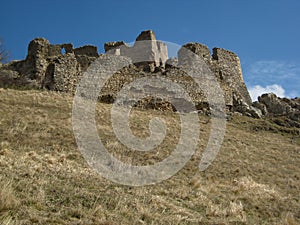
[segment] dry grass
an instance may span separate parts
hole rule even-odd
[[[11,182],[3,182],[0,176],[0,188],[1,186],[0,193],[0,218],[1,224],[6,225],[12,224],[13,218],[10,212],[11,211],[16,211],[19,205],[19,202],[15,196],[13,188]],[[1,151],[1,154],[7,154],[7,151]]]
[[[0,192],[0,212],[3,212],[12,209],[16,208],[18,204],[13,191],[12,186],[10,182],[5,182],[7,183],[0,182],[1,189]]]
[[[200,172],[197,167],[208,138],[210,125],[208,117],[200,116],[201,135],[196,153],[183,169],[170,179],[155,185],[139,187],[129,187],[116,184],[101,177],[94,171],[90,169],[78,150],[72,133],[71,118],[72,97],[66,94],[48,92],[5,90],[0,88],[0,224],[206,224],[299,224],[300,220],[299,204],[300,172],[299,168],[300,162],[299,156],[300,148],[299,133],[287,130],[267,121],[235,116],[227,125],[227,131],[223,145],[217,158],[205,172]],[[125,161],[137,164],[152,164],[167,156],[177,143],[179,132],[178,115],[170,112],[146,111],[133,111],[131,119],[131,126],[135,134],[144,137],[148,135],[148,121],[153,116],[158,116],[164,119],[168,125],[167,136],[163,143],[151,153],[145,154],[130,151],[117,140],[112,131],[109,116],[110,105],[100,104],[98,108],[97,121],[99,136],[111,153]]]

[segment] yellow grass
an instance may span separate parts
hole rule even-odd
[[[72,95],[49,92],[5,90],[0,88],[0,224],[290,224],[299,224],[300,220],[299,201],[300,177],[300,148],[299,133],[276,125],[269,121],[234,116],[232,120],[228,121],[225,139],[217,158],[205,172],[199,172],[198,165],[208,139],[210,126],[209,117],[199,116],[201,132],[196,153],[183,169],[173,177],[158,184],[140,187],[130,187],[116,184],[100,176],[88,166],[78,150],[72,131]],[[144,154],[131,151],[118,141],[112,130],[109,115],[110,104],[99,104],[96,119],[100,138],[110,152],[121,160],[139,165],[153,164],[168,156],[177,143],[180,130],[178,114],[169,112],[147,111],[133,110],[131,117],[131,127],[135,135],[142,137],[149,135],[148,124],[153,115],[163,118],[168,126],[166,140],[152,152]]]

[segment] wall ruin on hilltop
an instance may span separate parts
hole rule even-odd
[[[106,54],[119,55],[128,57],[134,61],[136,66],[148,67],[151,72],[155,71],[155,67],[164,67],[165,64],[168,58],[168,50],[166,44],[160,41],[156,41],[156,38],[154,32],[150,30],[142,32],[136,39],[135,43],[132,47],[128,46],[125,42],[121,41],[105,43],[104,48]]]
[[[43,38],[38,38],[31,41],[28,47],[28,54],[25,60],[12,62],[6,65],[1,67],[2,80],[6,79],[0,86],[4,86],[8,84],[26,85],[31,88],[45,89],[66,92],[74,92],[79,81],[83,73],[93,61],[100,58],[96,46],[85,46],[78,48],[74,48],[72,44],[50,44],[49,41]],[[156,40],[155,35],[151,30],[144,31],[137,37],[134,45],[130,47],[123,41],[105,43],[104,47],[106,54],[126,56],[135,61],[142,56],[145,62],[136,63],[128,68],[124,68],[116,74],[112,76],[104,87],[101,93],[100,99],[107,102],[113,102],[117,94],[125,84],[129,83],[140,77],[154,76],[161,76],[166,77],[175,82],[182,85],[189,94],[195,103],[197,108],[200,109],[207,105],[207,99],[196,83],[181,70],[177,66],[183,65],[186,60],[179,50],[178,55],[178,59],[168,59],[168,52],[166,44]],[[249,109],[252,103],[243,79],[240,63],[238,56],[232,52],[219,48],[214,48],[212,56],[207,46],[197,43],[189,43],[182,46],[200,56],[208,66],[216,78],[219,82],[224,93],[225,103],[229,110],[241,110]],[[171,61],[173,65],[168,65]]]
[[[11,70],[18,73],[18,77],[23,80],[25,84],[33,88],[44,89],[66,92],[74,92],[77,84],[82,74],[95,59],[99,57],[97,47],[88,45],[74,49],[72,44],[57,44],[53,45],[49,43],[49,41],[44,38],[36,38],[29,43],[27,56],[25,60],[19,61],[13,61],[6,66],[6,69]]]

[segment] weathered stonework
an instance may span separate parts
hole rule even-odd
[[[189,63],[191,59],[189,57],[186,53],[186,48],[202,58],[203,60],[214,74],[216,79],[219,83],[224,93],[224,97],[226,105],[228,109],[233,111],[241,109],[240,105],[236,105],[235,103],[242,102],[246,105],[251,106],[252,102],[242,76],[240,61],[237,55],[230,51],[219,48],[214,48],[212,57],[210,51],[208,47],[202,44],[196,43],[187,43],[181,48],[178,53],[178,65],[184,65]],[[199,76],[203,76],[200,73]],[[203,99],[200,101],[204,101]]]
[[[220,48],[214,48],[212,57],[216,66],[216,74],[217,72],[220,79],[220,80],[227,84],[232,90],[236,94],[244,100],[247,104],[251,105],[252,101],[250,96],[243,79],[240,61],[239,57],[234,53],[224,49]]]
[[[130,47],[123,41],[118,41],[116,42],[108,42],[104,44],[104,48],[105,52],[107,52],[111,50],[115,49],[115,51],[111,51],[113,55],[113,52],[117,52],[118,48],[119,47],[123,46]],[[117,53],[114,54],[118,55]]]
[[[61,55],[49,60],[47,68],[45,72],[44,78],[42,81],[41,86],[49,90],[52,90],[64,92],[75,92],[76,84],[78,83],[81,76],[81,67],[74,54],[67,54],[65,55]]]
[[[211,56],[210,51],[208,47],[202,44],[198,43],[188,43],[182,46],[183,47],[191,51],[199,56],[204,59],[204,61],[208,64],[212,63],[211,62]],[[184,61],[189,60],[186,58],[186,54],[180,49],[178,53],[179,65],[181,64],[185,64],[186,62]]]
[[[102,57],[112,55],[109,57],[110,63],[118,63],[113,55],[125,58],[134,63],[129,66],[122,69],[113,75],[104,86],[99,97],[101,101],[112,103],[116,99],[117,95],[122,88],[136,79],[144,77],[161,77],[166,78],[182,86],[192,99],[197,109],[203,111],[208,110],[209,106],[207,99],[203,91],[180,67],[190,62],[190,57],[183,52],[188,50],[199,56],[210,70],[212,75],[219,83],[224,93],[224,98],[228,111],[237,112],[256,117],[270,114],[279,108],[275,105],[279,102],[271,96],[270,101],[264,96],[260,102],[252,103],[251,99],[244,82],[239,58],[236,54],[227,50],[219,48],[214,48],[212,56],[208,47],[202,44],[196,43],[186,43],[178,52],[178,58],[168,58],[168,52],[166,44],[156,40],[155,34],[150,30],[142,32],[136,39],[135,44],[131,47],[122,41],[105,43],[104,47],[105,53],[104,55],[99,55],[96,47],[90,45],[74,48],[72,44],[68,43],[64,44],[50,44],[49,41],[43,38],[37,38],[31,41],[28,47],[28,54],[25,60],[19,61],[14,61],[0,66],[0,87],[34,88],[39,89],[46,89],[64,92],[74,92],[80,79],[91,63]],[[156,99],[150,96],[139,101],[136,106],[148,108],[152,106],[159,109],[174,109],[168,102],[168,100],[160,97]],[[206,82],[205,77],[199,72],[199,79],[204,83]],[[143,86],[139,89],[134,91],[143,92]],[[299,115],[294,113],[295,109],[291,106],[293,108],[292,115]],[[280,103],[280,107],[286,103]],[[211,94],[215,91],[211,89]]]
[[[150,30],[142,32],[136,39],[136,41],[132,47],[130,47],[123,42],[113,42],[105,43],[104,47],[107,54],[119,55],[128,57],[132,59],[136,66],[144,66],[151,65],[149,70],[154,72],[155,67],[164,66],[168,58],[168,52],[166,44],[162,42],[156,40],[154,32]]]
[[[26,59],[21,61],[14,61],[8,64],[4,69],[14,71],[19,75],[16,76],[20,77],[16,82],[19,87],[21,82],[25,86],[32,88],[43,88],[51,90],[67,92],[74,92],[77,84],[82,75],[82,71],[86,70],[91,63],[99,56],[96,46],[85,46],[74,49],[72,44],[57,44],[53,45],[49,43],[49,41],[43,38],[36,38],[30,42]],[[5,76],[9,81],[7,82],[13,82],[11,76]]]

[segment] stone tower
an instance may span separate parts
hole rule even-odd
[[[135,42],[133,46],[129,47],[127,44],[122,41],[116,42],[111,42],[105,43],[104,47],[106,54],[110,54],[130,57],[136,65],[152,65],[152,69],[156,67],[164,66],[168,58],[168,52],[166,44],[160,41],[157,41],[154,32],[150,30],[146,30],[141,32],[139,36],[137,37]]]

